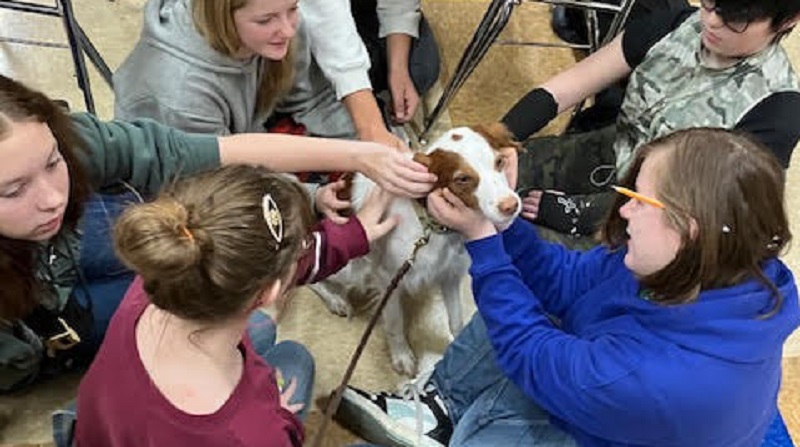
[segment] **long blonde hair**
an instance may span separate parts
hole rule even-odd
[[[247,5],[247,0],[192,0],[193,23],[198,31],[213,49],[229,57],[234,57],[240,48],[242,44],[233,19],[233,12]],[[292,85],[294,74],[293,66],[294,56],[294,47],[290,45],[287,55],[282,59],[278,61],[262,59],[264,70],[258,92],[256,112],[263,112],[270,109],[288,92]]]

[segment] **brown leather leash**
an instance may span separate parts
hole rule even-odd
[[[423,235],[415,241],[412,252],[408,259],[404,262],[396,274],[392,279],[368,324],[352,356],[340,385],[335,391],[331,399],[328,403],[322,423],[311,445],[313,447],[320,447],[325,431],[333,415],[338,408],[345,390],[373,330],[389,299],[398,286],[403,277],[408,273],[416,258],[418,251],[429,242],[431,231],[429,225],[423,225]]]

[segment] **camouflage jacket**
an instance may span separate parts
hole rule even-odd
[[[701,56],[701,25],[698,11],[688,18],[678,27],[654,45],[631,75],[617,123],[617,138],[614,146],[617,159],[617,170],[619,177],[626,172],[637,148],[652,140],[677,130],[695,127],[714,127],[733,128],[755,106],[772,94],[787,91],[800,91],[800,83],[783,48],[777,44],[771,45],[762,51],[727,68],[717,69],[709,67]]]

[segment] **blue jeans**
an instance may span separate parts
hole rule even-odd
[[[454,426],[454,432],[449,446],[526,446],[571,447],[577,446],[575,440],[568,434],[550,423],[548,414],[507,378],[499,368],[482,319],[477,312],[471,321],[448,347],[443,358],[435,367],[432,378],[447,407]]]
[[[94,338],[91,343],[98,349],[103,339],[110,320],[133,280],[134,273],[121,263],[114,252],[114,223],[127,205],[140,201],[133,193],[115,195],[95,194],[85,204],[80,229],[83,234],[81,241],[81,256],[80,269],[86,282],[85,287],[77,285],[73,291],[80,304],[87,306],[90,302],[94,321]]]
[[[284,382],[284,388],[288,385],[293,377],[297,383],[296,388],[290,403],[303,403],[303,408],[296,414],[300,420],[305,420],[311,402],[315,373],[315,366],[313,358],[307,349],[298,342],[287,340],[276,344],[276,326],[270,316],[260,311],[254,311],[249,318],[247,331],[254,349],[268,364],[281,372]]]
[[[99,347],[107,328],[111,317],[118,307],[134,277],[134,273],[128,269],[119,261],[114,252],[113,235],[113,225],[126,206],[134,202],[138,202],[138,198],[131,193],[117,195],[94,194],[85,205],[83,218],[79,229],[82,233],[80,257],[80,267],[85,283],[76,285],[74,294],[80,304],[86,307],[90,302],[94,323],[94,337],[92,344],[95,350]]]

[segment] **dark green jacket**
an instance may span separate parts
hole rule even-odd
[[[102,192],[124,183],[145,195],[151,195],[159,191],[162,186],[178,176],[185,176],[220,165],[217,136],[189,134],[167,127],[150,120],[104,122],[89,114],[77,113],[70,116],[82,144],[82,161],[94,190]],[[45,284],[40,301],[45,308],[57,313],[62,310],[78,280],[77,273],[80,251],[80,233],[64,229],[49,242],[41,245],[37,258],[37,277]],[[44,353],[41,341],[22,321],[0,321],[0,392],[35,378]]]

